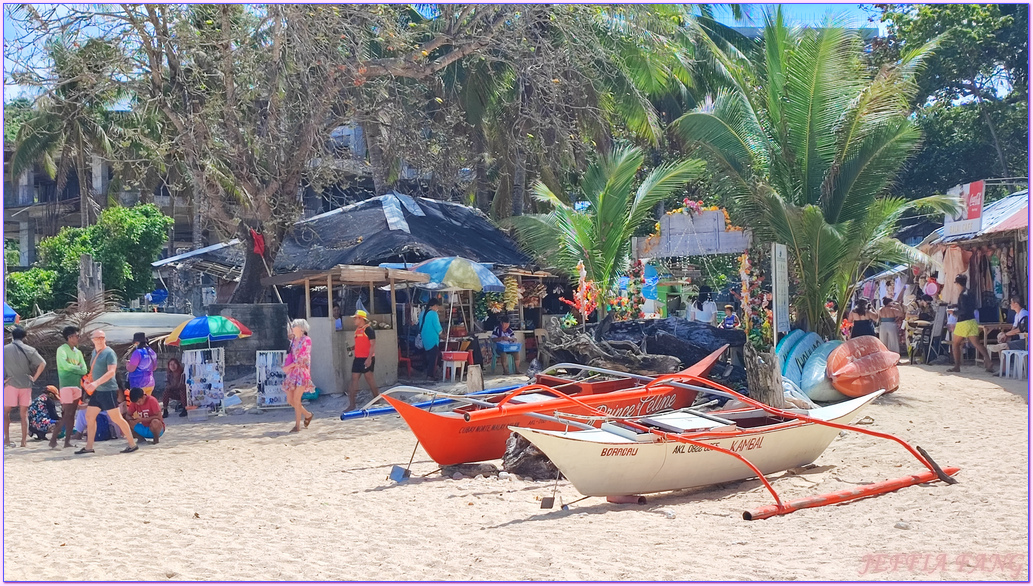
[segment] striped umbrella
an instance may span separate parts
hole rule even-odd
[[[185,345],[232,340],[248,337],[252,335],[251,331],[237,320],[221,316],[200,316],[187,321],[176,327],[165,339],[165,345]]]
[[[427,274],[430,278],[431,283],[443,285],[447,287],[477,291],[504,292],[505,288],[503,283],[483,265],[461,257],[439,257],[422,262],[413,267],[412,271]]]
[[[13,325],[19,323],[20,317],[5,301],[3,305],[4,315],[4,326]]]

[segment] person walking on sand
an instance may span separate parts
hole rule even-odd
[[[4,414],[3,418],[4,428],[4,447],[14,447],[9,434],[11,409],[18,407],[21,425],[21,447],[27,447],[28,427],[28,411],[31,401],[32,386],[42,373],[46,366],[46,362],[36,349],[23,343],[27,333],[23,328],[15,327],[12,332],[12,342],[4,346],[3,353],[4,381]]]
[[[312,341],[308,335],[309,325],[305,319],[296,319],[290,323],[291,346],[284,367],[286,375],[283,386],[286,392],[288,404],[294,408],[296,418],[295,427],[289,431],[292,433],[299,432],[303,423],[306,429],[309,425],[314,415],[302,406],[302,395],[313,387],[310,374]]]
[[[71,442],[74,425],[75,415],[82,396],[81,385],[83,376],[87,374],[88,370],[85,358],[78,346],[80,340],[79,331],[75,326],[68,326],[61,332],[66,342],[57,349],[56,358],[59,383],[58,395],[62,410],[61,421],[58,426],[58,430],[63,429],[65,434],[63,447],[68,448],[72,446]],[[56,448],[59,433],[55,432],[52,436],[49,443],[49,448]]]
[[[899,340],[900,332],[898,324],[898,320],[903,317],[903,313],[890,297],[886,297],[882,299],[883,305],[878,312],[879,320],[879,337],[883,344],[892,352],[900,353],[900,349]]]
[[[133,337],[134,347],[127,366],[129,388],[141,388],[146,395],[152,395],[155,386],[154,373],[157,363],[157,355],[148,345],[145,332],[136,332]]]
[[[952,337],[952,350],[954,365],[948,372],[961,372],[961,349],[963,342],[967,339],[984,359],[985,371],[993,372],[989,355],[979,339],[979,329],[975,318],[976,302],[975,296],[967,288],[967,275],[961,274],[955,278],[955,285],[960,288],[961,292],[958,297],[958,306],[956,310],[957,320]]]
[[[122,452],[131,453],[139,449],[128,423],[120,413],[118,396],[119,390],[115,378],[117,367],[117,357],[113,349],[106,345],[106,333],[99,329],[92,332],[91,337],[95,348],[91,358],[90,381],[84,384],[83,389],[89,398],[86,413],[87,428],[86,445],[74,454],[87,454],[95,452],[93,445],[96,434],[98,414],[103,410],[113,423],[117,425],[127,439],[128,445]]]
[[[879,316],[876,313],[870,310],[868,301],[864,299],[859,299],[856,303],[853,310],[849,315],[849,319],[852,323],[850,339],[854,339],[863,336],[877,336],[874,325]]]
[[[375,331],[368,323],[368,313],[362,310],[358,310],[353,317],[355,327],[354,358],[351,373],[351,379],[348,390],[349,405],[344,411],[353,411],[356,407],[356,400],[360,376],[364,376],[374,399],[380,394],[375,382],[374,375],[376,336]]]

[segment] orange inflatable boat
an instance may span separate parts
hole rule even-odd
[[[862,336],[850,340],[833,350],[828,356],[826,372],[834,388],[850,397],[859,397],[883,389],[890,393],[899,387],[899,374],[897,366],[899,354],[888,350],[877,337],[869,336]]]

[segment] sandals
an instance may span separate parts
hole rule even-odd
[[[87,449],[84,447],[73,453],[76,454],[88,454],[95,453],[95,449]]]
[[[303,423],[305,428],[308,428],[315,414],[311,414],[305,418],[304,419]]]
[[[121,450],[121,453],[131,453],[136,451],[139,449],[139,445],[135,445],[133,446],[127,446],[125,449]]]

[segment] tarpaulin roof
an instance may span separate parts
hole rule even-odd
[[[273,273],[289,273],[306,270],[327,270],[338,265],[373,265],[396,260],[415,261],[444,256],[459,256],[478,262],[517,266],[530,264],[531,260],[512,239],[500,230],[479,210],[451,202],[412,197],[394,192],[344,207],[297,222],[277,255],[273,268]],[[157,262],[155,266],[176,262],[187,266],[202,263],[241,268],[244,260],[244,244],[231,242],[221,246],[209,247]]]
[[[974,234],[943,237],[943,227],[939,228],[927,237],[923,244],[932,245],[975,239],[994,234],[1015,230],[1028,230],[1029,220],[1028,206],[1029,200],[1028,190],[1023,190],[988,205],[984,206],[982,214],[982,229]]]

